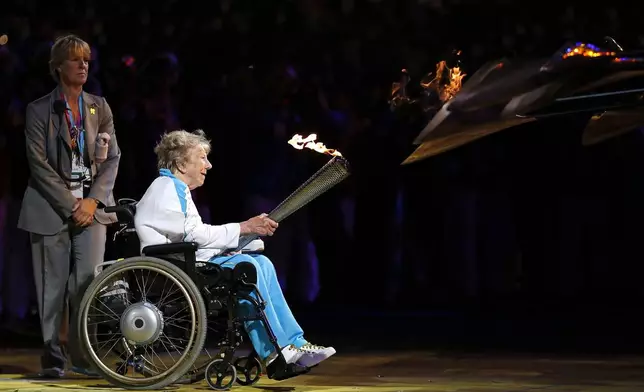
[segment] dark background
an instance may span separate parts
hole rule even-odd
[[[283,223],[276,236],[267,241],[267,253],[276,264],[285,292],[307,330],[327,344],[354,346],[438,345],[471,347],[592,350],[640,350],[640,325],[637,320],[643,298],[644,140],[638,130],[589,148],[581,146],[582,117],[561,118],[508,130],[414,165],[400,166],[426,119],[413,119],[390,112],[387,102],[391,85],[404,67],[417,79],[459,48],[465,73],[472,74],[486,61],[503,56],[549,56],[569,39],[599,41],[608,34],[628,49],[640,48],[644,38],[639,17],[627,4],[556,3],[495,1],[406,1],[236,0],[203,2],[162,0],[129,2],[64,0],[56,2],[4,0],[0,17],[0,33],[8,34],[9,42],[0,48],[0,159],[3,165],[0,186],[0,289],[5,344],[39,342],[28,237],[15,226],[28,175],[23,134],[25,105],[54,89],[46,67],[53,38],[63,33],[75,32],[92,44],[93,56],[86,91],[105,96],[112,108],[122,156],[115,196],[139,198],[156,175],[153,147],[164,130],[203,128],[213,141],[212,171],[206,184],[193,195],[207,223],[238,221],[271,209],[329,159],[313,152],[295,150],[285,142],[294,134],[317,133],[323,143],[342,152],[351,161],[353,173],[349,179]]]

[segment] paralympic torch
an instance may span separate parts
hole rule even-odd
[[[307,148],[317,152],[332,156],[330,160],[269,213],[268,217],[279,223],[318,197],[326,192],[345,179],[350,175],[350,168],[348,162],[339,151],[332,149],[328,149],[322,142],[316,142],[317,134],[312,134],[305,138],[296,134],[287,142],[295,148],[300,150]],[[256,235],[242,237],[236,250],[237,252],[259,237]]]

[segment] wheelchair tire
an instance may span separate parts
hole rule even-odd
[[[110,266],[96,276],[85,292],[80,306],[78,324],[79,337],[84,354],[94,370],[112,385],[126,389],[135,390],[152,390],[161,389],[173,383],[186,374],[198,358],[205,344],[207,325],[207,314],[205,304],[199,289],[186,273],[178,267],[164,260],[151,257],[139,256],[126,259]],[[191,344],[187,345],[186,352],[179,361],[165,373],[149,378],[135,379],[120,375],[103,364],[97,357],[91,346],[91,339],[90,335],[93,331],[89,328],[87,323],[88,311],[94,297],[110,278],[117,274],[136,269],[150,269],[162,274],[178,283],[192,303],[194,311],[195,328]]]

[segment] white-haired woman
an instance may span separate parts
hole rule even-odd
[[[201,130],[190,132],[180,130],[166,133],[155,148],[160,175],[150,186],[137,205],[135,225],[142,249],[146,246],[177,242],[194,242],[198,244],[197,261],[214,262],[223,266],[232,266],[243,261],[252,263],[257,269],[257,285],[261,295],[267,303],[264,311],[287,363],[296,363],[301,366],[312,367],[336,353],[333,348],[313,345],[304,339],[302,329],[295,319],[284,297],[272,262],[264,255],[231,254],[223,255],[223,250],[237,248],[240,236],[248,235],[271,236],[279,225],[263,214],[243,222],[220,225],[210,225],[203,223],[191,196],[190,191],[203,185],[208,171],[212,166],[208,159],[210,143]],[[276,356],[266,330],[260,321],[249,321],[245,326],[257,354],[269,365]]]

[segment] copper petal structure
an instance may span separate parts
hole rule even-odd
[[[465,81],[461,90],[450,100],[444,103],[416,138],[413,143],[418,146],[414,152],[404,160],[403,164],[416,162],[458,147],[493,133],[545,118],[583,112],[592,117],[584,131],[582,141],[585,146],[598,143],[632,130],[644,126],[644,52],[625,52],[613,41],[607,41],[612,48],[608,49],[581,42],[567,44],[549,58],[518,61],[505,59],[487,63]]]

